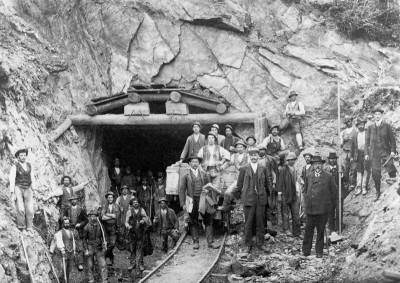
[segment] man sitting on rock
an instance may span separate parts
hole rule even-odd
[[[304,118],[305,114],[305,109],[303,103],[302,103],[297,100],[298,94],[296,91],[290,91],[289,96],[289,103],[286,105],[285,114],[289,121],[289,125],[291,126],[293,131],[295,134],[297,144],[300,151],[304,149],[303,145],[303,141],[301,129],[301,120]]]
[[[28,154],[28,149],[21,149],[16,152],[15,156],[18,160],[11,168],[9,177],[10,185],[11,201],[16,203],[17,217],[17,228],[25,234],[29,234],[33,235],[34,199],[33,198],[36,187],[35,179],[32,167],[30,163],[26,162],[26,158]]]
[[[105,257],[108,265],[113,265],[114,256],[113,251],[116,243],[117,231],[118,227],[117,227],[120,223],[117,221],[120,217],[120,211],[118,206],[114,202],[114,193],[110,191],[104,195],[108,202],[102,206],[101,218],[104,225],[104,230],[106,238],[107,244],[107,249],[105,252]]]
[[[261,144],[267,148],[267,152],[266,150],[267,155],[274,157],[278,165],[282,165],[284,162],[285,156],[289,153],[286,149],[285,144],[283,140],[279,135],[279,125],[273,125],[270,130],[271,134],[270,134],[265,138]]]
[[[167,206],[165,197],[162,197],[158,200],[160,207],[156,212],[154,220],[154,224],[158,225],[157,233],[161,236],[161,243],[163,252],[167,253],[168,249],[168,237],[171,237],[175,245],[179,238],[179,223],[176,215],[174,211]]]
[[[70,207],[66,211],[66,216],[70,219],[70,223],[69,227],[74,230],[72,230],[75,241],[76,253],[75,253],[79,271],[83,271],[83,261],[84,257],[83,245],[82,240],[83,242],[83,228],[88,224],[88,219],[85,207],[78,205],[78,201],[79,197],[75,195],[70,198]]]

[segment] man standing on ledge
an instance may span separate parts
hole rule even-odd
[[[184,148],[181,154],[180,159],[178,162],[180,165],[188,156],[197,155],[199,151],[206,143],[205,136],[202,134],[200,132],[202,126],[201,126],[200,122],[194,122],[192,125],[193,134],[187,138]]]
[[[306,176],[305,185],[306,209],[306,223],[302,249],[304,256],[309,256],[311,252],[313,237],[315,227],[317,230],[317,235],[315,247],[317,258],[322,258],[323,254],[324,238],[324,232],[330,210],[332,200],[337,198],[336,191],[337,191],[334,177],[330,174],[322,170],[322,167],[325,162],[320,156],[313,156],[311,163],[315,170]]]
[[[303,144],[303,142],[301,130],[301,124],[300,126],[301,121],[305,115],[305,110],[304,106],[301,102],[297,101],[298,93],[292,90],[289,94],[289,103],[286,105],[285,114],[289,121],[289,124],[292,128],[294,132],[296,137],[296,141],[298,145],[299,150],[301,151],[304,149]]]
[[[353,126],[353,118],[346,115],[344,119],[344,123],[346,124],[346,128],[341,132],[340,139],[340,145],[342,148],[341,160],[341,165],[344,169],[343,175],[345,183],[350,185],[350,191],[354,189],[356,185],[356,174],[354,162],[351,162],[350,154],[351,150],[352,141],[353,137],[357,134],[356,130]]]
[[[31,164],[25,161],[28,154],[28,149],[21,149],[16,152],[15,157],[19,160],[11,167],[9,181],[10,179],[10,186],[11,200],[13,203],[16,202],[17,218],[17,227],[25,234],[33,234],[34,200],[33,197],[34,194],[33,191],[36,189],[35,180]]]
[[[397,171],[394,165],[393,159],[396,153],[396,142],[392,128],[388,123],[382,121],[383,110],[379,108],[375,108],[373,111],[375,123],[368,127],[366,136],[365,155],[365,159],[367,160],[371,159],[372,173],[372,177],[375,183],[376,195],[375,201],[380,198],[380,190],[382,174],[382,167],[383,165],[386,169],[390,178],[386,182],[391,185],[396,182],[396,175]]]

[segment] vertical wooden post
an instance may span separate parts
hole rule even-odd
[[[262,118],[256,118],[254,122],[254,124],[255,138],[257,139],[257,143],[260,144],[268,134],[268,128],[267,130],[268,124],[267,119],[264,117],[260,117]]]
[[[338,178],[339,180],[339,185],[338,183],[339,191],[338,200],[339,208],[338,206],[339,212],[339,235],[341,235],[342,231],[342,216],[341,212],[343,208],[342,209],[341,197],[342,193],[341,180],[341,173],[342,169],[341,168],[341,155],[340,138],[341,128],[340,109],[340,86],[339,81],[337,85],[338,90],[337,90],[338,110],[338,114],[337,112],[338,118],[338,152],[339,160],[338,158],[339,172]]]

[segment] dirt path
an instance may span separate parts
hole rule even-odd
[[[191,237],[189,235],[182,244],[181,248],[173,258],[163,267],[152,276],[147,282],[169,282],[180,283],[178,282],[186,283],[197,282],[211,265],[215,258],[218,252],[218,249],[208,249],[205,237],[200,237],[200,249],[194,251]],[[220,245],[223,237],[219,237],[215,240]]]

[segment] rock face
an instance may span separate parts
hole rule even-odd
[[[265,113],[270,124],[282,122],[288,91],[297,90],[300,99],[306,105],[307,115],[303,123],[303,135],[307,147],[326,153],[336,147],[336,113],[338,82],[342,99],[342,115],[351,114],[362,116],[379,102],[387,112],[385,116],[396,129],[400,129],[399,83],[400,79],[400,53],[397,49],[381,47],[377,42],[352,41],[329,29],[322,14],[307,5],[288,5],[280,1],[264,0],[245,1],[239,0],[206,1],[194,0],[104,1],[28,0],[0,0],[0,130],[1,134],[0,189],[4,197],[0,208],[5,210],[7,224],[1,235],[18,235],[8,197],[7,178],[14,151],[29,144],[29,161],[34,164],[35,174],[39,181],[35,197],[48,211],[52,224],[58,215],[53,205],[41,201],[58,183],[62,175],[69,174],[78,184],[95,173],[100,177],[98,183],[85,189],[86,204],[89,208],[98,206],[101,196],[109,185],[101,153],[101,129],[78,128],[79,142],[74,144],[69,131],[56,142],[50,142],[50,134],[69,113],[83,113],[85,105],[91,98],[113,94],[127,89],[131,83],[151,83],[174,84],[190,87],[197,85],[227,99],[235,109]],[[5,242],[4,250],[10,251],[0,258],[7,280],[27,276],[24,262],[16,259],[20,252],[18,237],[14,237],[14,242]],[[41,281],[49,282],[48,274],[49,268],[42,253],[32,252],[41,263],[35,272]],[[398,262],[389,257],[398,254],[390,248],[376,253],[386,258],[377,258],[386,266],[395,267]],[[363,210],[359,236],[360,241],[367,224],[377,215],[377,211]],[[296,145],[291,131],[282,134],[290,149],[295,151]],[[372,266],[366,273],[357,274],[357,278],[367,277],[379,267]],[[326,4],[334,1],[302,1]],[[389,221],[388,213],[378,221]],[[396,195],[387,194],[383,197],[396,199]],[[394,229],[386,231],[386,235],[394,235]],[[28,244],[33,246],[36,240],[30,239]],[[357,257],[352,263],[362,264]]]

